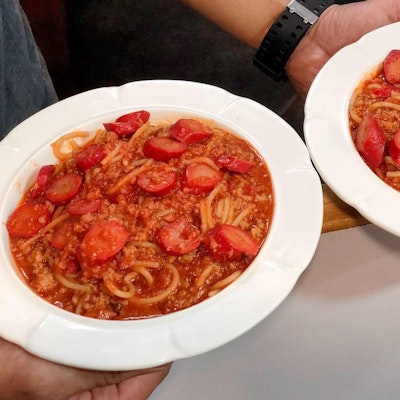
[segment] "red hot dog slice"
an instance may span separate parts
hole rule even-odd
[[[191,144],[199,142],[207,138],[213,134],[212,130],[208,127],[199,121],[192,119],[180,119],[170,126],[169,131],[170,135],[176,139],[182,142],[187,144]]]
[[[45,192],[45,195],[48,200],[54,204],[61,204],[66,202],[72,199],[78,192],[80,188],[82,181],[82,177],[79,175],[74,173],[70,173],[64,175],[53,181]]]
[[[144,110],[140,110],[142,111],[138,111],[123,115],[116,119],[116,121],[111,123],[104,123],[104,128],[108,131],[112,131],[119,136],[124,136],[135,133],[135,132],[149,120],[150,113]]]
[[[224,225],[217,226],[209,230],[204,237],[204,243],[209,250],[211,254],[215,259],[220,261],[229,260],[237,260],[244,254],[250,256],[256,255],[259,249],[259,243],[248,233],[239,227],[233,226],[234,225],[222,224]]]
[[[88,230],[84,237],[80,246],[80,254],[85,262],[91,265],[101,264],[113,258],[124,246],[128,237],[128,232],[122,224],[116,221],[108,221],[93,226]]]
[[[394,84],[400,83],[400,50],[392,50],[386,57],[384,60],[383,65],[383,70],[385,78],[389,83]]]
[[[389,144],[389,154],[393,161],[397,166],[400,166],[400,132],[399,130],[393,137],[390,143]]]
[[[149,169],[143,173],[138,176],[137,181],[138,185],[144,190],[153,195],[160,196],[166,195],[168,193],[176,187],[178,180],[178,174],[172,167],[164,163],[160,163],[153,166]]]
[[[194,192],[198,194],[203,194],[211,191],[223,178],[223,173],[218,169],[213,168],[211,165],[204,162],[193,162],[187,166],[185,172],[185,178],[184,183],[186,187],[190,189]]]
[[[83,148],[77,155],[75,159],[76,164],[77,168],[81,170],[81,171],[85,171],[91,168],[99,163],[106,155],[103,145],[97,144],[92,144],[87,147]]]
[[[195,226],[183,221],[179,221],[166,224],[159,230],[159,241],[160,245],[168,254],[177,255],[181,255],[186,254],[196,249],[200,245],[201,239],[201,235],[199,231]]]
[[[229,170],[229,171],[241,173],[247,173],[254,165],[254,163],[246,160],[241,159],[237,157],[225,155],[221,155],[216,161],[216,165],[220,166],[218,167],[223,167]]]
[[[153,137],[146,141],[143,147],[143,151],[146,157],[152,158],[157,161],[166,161],[170,159],[180,157],[187,149],[187,144],[178,141],[172,138],[168,137]]]
[[[83,198],[79,199],[74,199],[69,203],[67,207],[67,211],[72,215],[83,215],[89,213],[94,213],[99,211],[102,205],[102,201],[99,199],[92,199]]]
[[[33,236],[51,221],[51,214],[48,208],[43,204],[26,203],[18,208],[11,214],[6,223],[6,228],[11,236],[28,239]]]
[[[369,167],[373,168],[379,166],[382,161],[383,157],[385,142],[384,134],[377,122],[375,118],[372,114],[366,114],[357,128],[355,132],[355,143],[357,149]]]
[[[116,122],[127,123],[137,123],[139,128],[141,126],[148,121],[150,117],[150,113],[148,111],[144,110],[139,110],[141,111],[137,111],[122,115],[116,119]]]

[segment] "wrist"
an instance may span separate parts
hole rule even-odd
[[[292,0],[274,22],[263,39],[260,46],[253,59],[254,65],[276,81],[286,80],[285,66],[291,55],[299,43],[319,17],[326,9],[334,3],[334,0]]]
[[[258,49],[266,35],[280,15],[284,12],[291,0],[271,0],[266,2],[265,3],[265,9],[260,11],[259,20],[257,26],[259,28],[254,31],[254,36],[249,39],[248,42],[253,48]]]

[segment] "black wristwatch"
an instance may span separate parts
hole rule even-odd
[[[313,24],[317,21],[322,12],[334,3],[341,3],[341,1],[327,0],[292,0],[288,5],[286,9],[278,18],[267,33],[253,59],[253,64],[276,81],[286,80],[285,66],[290,56],[300,41]]]

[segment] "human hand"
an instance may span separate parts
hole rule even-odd
[[[18,400],[22,399],[37,400],[105,400],[146,400],[169,372],[170,365],[143,370],[118,372],[105,372],[85,370],[63,366],[35,357],[16,345],[0,338],[0,362],[2,369],[0,376],[0,400]]]
[[[380,27],[400,20],[400,2],[397,0],[367,0],[361,2],[342,5],[333,5],[326,10],[321,16],[316,24],[310,29],[308,33],[301,41],[291,56],[286,66],[286,70],[288,77],[296,91],[302,95],[305,96],[313,80],[318,72],[328,60],[332,56],[343,47],[358,40],[365,34]]]

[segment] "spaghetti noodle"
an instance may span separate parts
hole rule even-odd
[[[53,151],[56,157],[60,160],[66,160],[70,158],[75,153],[79,150],[80,146],[77,141],[77,139],[84,139],[88,137],[90,133],[83,131],[75,131],[61,137],[57,141],[53,143]]]

